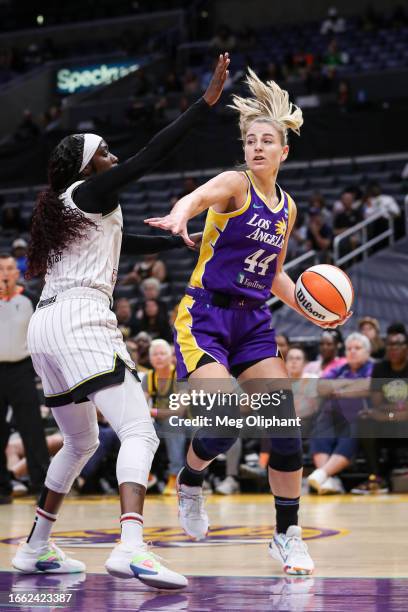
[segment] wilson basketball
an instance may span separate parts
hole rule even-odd
[[[302,273],[296,282],[295,297],[297,304],[307,317],[318,322],[333,322],[340,318],[344,317],[350,309],[353,302],[354,293],[350,279],[341,269],[335,266],[326,264],[319,264],[309,268]]]

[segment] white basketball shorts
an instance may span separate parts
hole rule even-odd
[[[121,333],[118,328],[116,316],[110,309],[110,299],[100,291],[92,288],[74,288],[40,302],[30,321],[27,340],[34,367],[42,381],[46,406],[55,407],[73,402],[78,403],[87,400],[88,394],[108,386],[123,382],[126,367],[137,375],[134,364],[128,352]]]

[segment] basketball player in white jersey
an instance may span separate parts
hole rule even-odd
[[[29,276],[45,274],[45,285],[37,310],[31,320],[28,333],[28,344],[35,368],[42,380],[45,398],[64,437],[64,445],[51,462],[39,502],[33,527],[27,541],[20,545],[12,562],[16,569],[29,573],[68,573],[85,571],[84,563],[67,557],[50,539],[50,533],[65,495],[69,492],[74,481],[98,446],[97,407],[122,441],[117,461],[117,470],[121,507],[121,541],[114,549],[106,563],[107,572],[115,576],[125,578],[135,577],[147,584],[159,588],[179,588],[187,585],[187,578],[165,567],[143,542],[143,507],[148,475],[158,442],[141,386],[110,306],[117,274],[122,240],[122,216],[117,194],[124,187],[137,179],[158,162],[178,143],[185,133],[220,97],[228,73],[229,57],[225,54],[220,56],[213,78],[203,97],[173,123],[161,132],[140,152],[120,165],[102,138],[91,133],[65,137],[52,153],[48,167],[49,185],[39,196],[33,216],[29,254]],[[153,252],[182,244],[182,238],[125,236],[123,241],[126,249],[138,253]]]

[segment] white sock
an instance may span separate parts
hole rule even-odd
[[[33,527],[27,541],[33,549],[37,549],[43,547],[48,542],[53,524],[57,518],[57,514],[52,514],[38,507],[37,509]]]
[[[120,516],[121,532],[121,542],[131,547],[137,546],[143,543],[143,516],[137,513],[125,513]]]

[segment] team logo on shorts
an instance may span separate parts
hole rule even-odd
[[[263,544],[269,541],[272,535],[272,529],[270,525],[252,527],[237,525],[233,526],[214,526],[205,540],[197,542],[191,541],[179,527],[154,527],[144,529],[145,540],[151,542],[158,547],[197,547],[236,544]],[[63,547],[86,548],[110,548],[120,540],[120,533],[118,529],[91,529],[76,531],[63,531],[53,533],[53,538],[57,545]],[[312,527],[304,527],[302,536],[306,540],[310,540],[341,535],[345,535],[348,531],[343,529],[338,530]],[[14,538],[1,539],[0,543],[7,544],[18,544],[21,539],[21,536]]]

